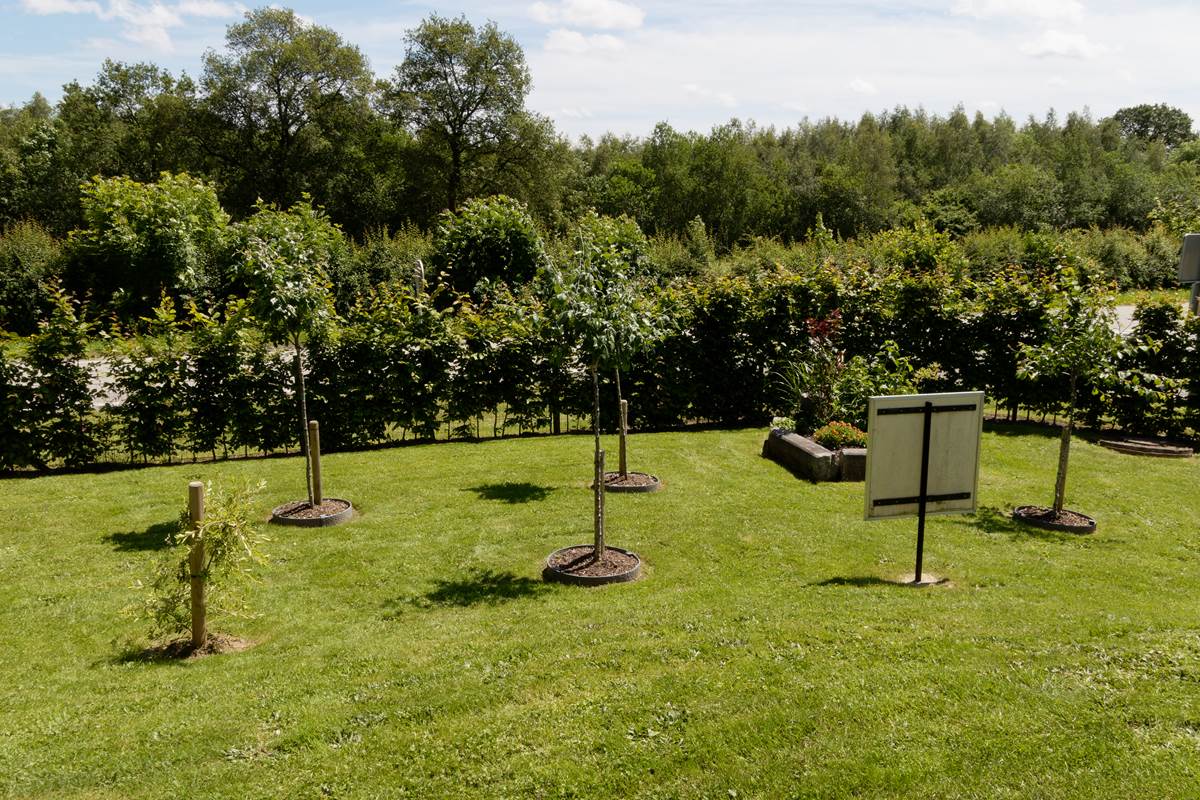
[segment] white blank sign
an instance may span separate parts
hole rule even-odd
[[[1191,283],[1200,282],[1200,234],[1194,233],[1184,234],[1180,255],[1180,259],[1178,267],[1178,279],[1180,283]]]
[[[965,392],[873,397],[869,399],[865,502],[864,517],[870,519],[917,515],[919,507],[920,482],[924,412],[895,413],[895,409],[923,409],[925,402],[931,402],[935,411],[930,416],[930,440],[926,496],[965,495],[957,499],[927,500],[926,514],[969,513],[976,511],[979,459],[984,392]],[[939,407],[974,405],[972,410],[937,411]]]

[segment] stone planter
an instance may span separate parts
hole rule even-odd
[[[848,448],[838,451],[831,451],[812,440],[790,431],[774,428],[763,443],[762,456],[782,465],[800,477],[816,482],[842,481],[861,481],[865,479],[866,448]]]

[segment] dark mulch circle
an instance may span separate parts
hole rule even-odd
[[[1101,439],[1098,444],[1109,449],[1126,454],[1168,458],[1189,458],[1193,456],[1193,451],[1191,447],[1160,440],[1131,438],[1122,439]]]
[[[604,472],[604,481],[607,486],[636,486],[638,487],[656,485],[659,483],[658,479],[654,476],[645,473],[635,472],[627,472],[624,477],[618,472]]]
[[[594,556],[594,548],[589,544],[561,549],[553,553],[547,562],[548,566],[559,572],[577,576],[600,577],[623,574],[637,566],[639,560],[636,556],[613,548],[606,548],[604,557],[598,561]]]
[[[1014,509],[1012,513],[1012,519],[1046,529],[1076,532],[1090,532],[1096,529],[1096,521],[1092,518],[1085,515],[1068,509],[1064,509],[1056,514],[1052,508],[1037,506],[1021,506]]]
[[[350,502],[341,499],[327,498],[320,505],[313,506],[306,500],[295,501],[276,508],[273,512],[275,516],[293,519],[315,519],[332,516],[341,513],[350,507]]]

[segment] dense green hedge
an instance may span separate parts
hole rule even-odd
[[[779,376],[812,347],[811,332],[820,328],[846,359],[874,356],[886,342],[895,342],[895,354],[922,368],[921,390],[981,389],[1007,414],[1052,409],[1063,387],[1017,378],[1017,351],[1044,338],[1046,309],[1059,288],[1054,270],[1036,276],[1023,269],[1000,270],[979,283],[938,270],[877,272],[868,266],[851,269],[827,265],[804,272],[722,277],[649,289],[667,334],[634,360],[622,378],[633,426],[651,428],[695,423],[760,424],[785,407]],[[160,308],[145,335],[106,357],[114,405],[94,400],[81,359],[90,328],[77,320],[66,297],[57,295],[53,313],[19,358],[0,359],[0,468],[92,464],[104,450],[138,462],[283,450],[297,441],[298,425],[286,354],[267,345],[234,303],[219,320],[196,312],[180,323],[171,308]],[[487,305],[453,304],[408,289],[374,291],[345,311],[337,325],[307,346],[310,414],[321,421],[326,449],[361,447],[405,437],[484,436],[544,430],[557,413],[586,414],[589,408],[588,376],[569,343],[557,338],[533,285],[516,295],[501,290]],[[1139,328],[1128,338],[1105,384],[1086,387],[1083,415],[1141,434],[1195,435],[1200,422],[1200,323],[1166,303],[1139,307]]]

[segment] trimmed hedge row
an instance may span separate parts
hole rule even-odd
[[[669,332],[620,376],[634,427],[657,428],[695,423],[762,424],[784,405],[778,376],[789,362],[804,355],[814,325],[829,330],[846,357],[874,355],[889,340],[923,372],[922,391],[981,389],[1014,419],[1020,409],[1051,410],[1064,387],[1017,378],[1020,345],[1040,343],[1045,334],[1046,311],[1058,288],[1055,272],[999,271],[980,283],[944,274],[823,267],[803,273],[725,278],[649,289]],[[168,307],[150,321],[150,335],[124,345],[108,359],[111,375],[102,388],[92,387],[81,361],[90,332],[61,295],[22,359],[0,359],[0,468],[88,465],[113,449],[136,461],[169,461],[189,453],[225,456],[241,451],[273,452],[288,447],[298,439],[298,418],[287,356],[267,346],[234,304],[220,320],[194,312],[183,324]],[[444,303],[440,296],[380,290],[351,306],[331,334],[308,343],[309,414],[320,420],[327,449],[361,447],[405,437],[482,436],[547,429],[562,412],[584,417],[590,408],[590,383],[570,344],[557,336],[532,286],[519,295],[502,293],[483,306]],[[1084,416],[1142,434],[1193,435],[1200,426],[1200,323],[1167,304],[1144,306],[1106,385],[1086,387]],[[606,413],[616,399],[611,379]]]

